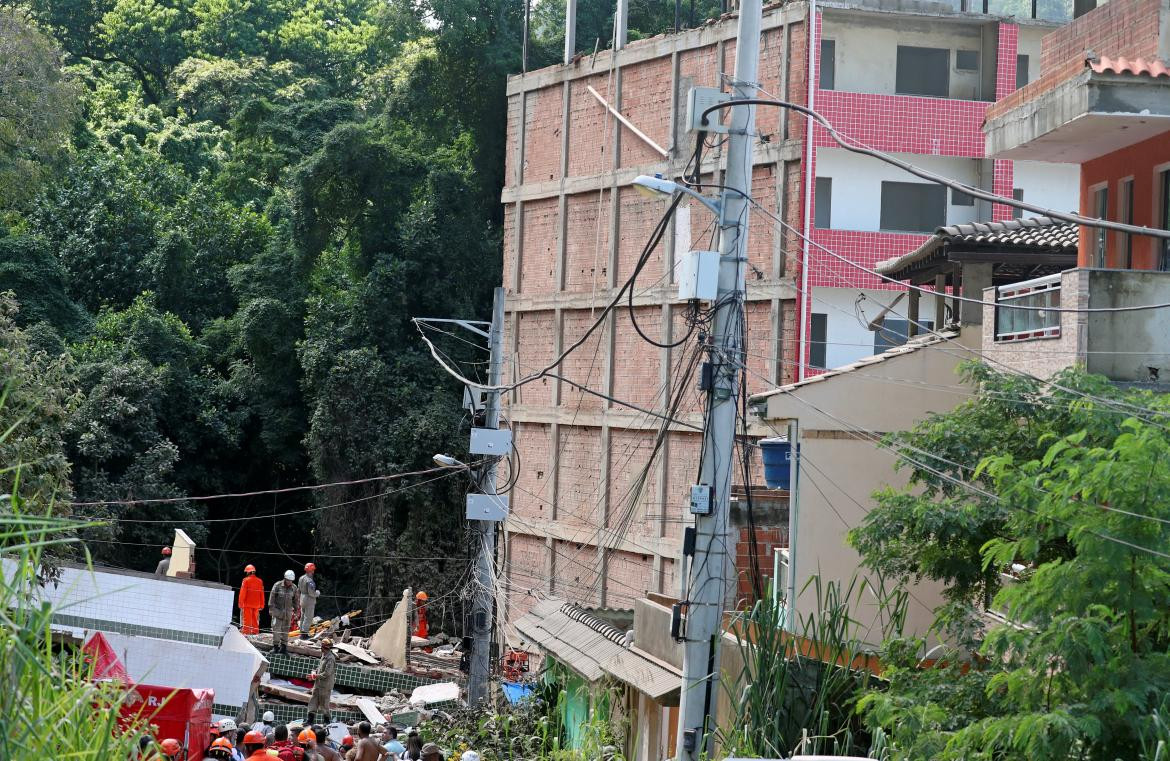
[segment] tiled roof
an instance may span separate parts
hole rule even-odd
[[[594,682],[610,676],[627,683],[656,700],[666,699],[681,687],[680,675],[636,649],[625,645],[625,634],[577,606],[560,599],[552,598],[536,603],[530,612],[514,623],[520,635],[537,645],[589,681]]]
[[[1095,73],[1129,74],[1138,76],[1159,77],[1170,77],[1170,69],[1165,62],[1155,59],[1116,57],[1101,56],[1095,59],[1091,59],[1087,62]]]
[[[1043,216],[1037,216],[998,222],[981,222],[940,227],[935,234],[950,242],[960,242],[987,245],[1003,245],[1052,249],[1067,249],[1076,250],[1079,229],[1077,224],[1059,221]]]
[[[900,256],[880,261],[873,266],[879,274],[888,275],[901,271],[910,265],[928,258],[943,246],[958,244],[973,247],[999,247],[1006,251],[1037,250],[1075,254],[1077,250],[1079,226],[1075,224],[1057,221],[1045,216],[1038,216],[997,222],[981,222],[939,227],[933,236],[916,249]]]
[[[762,402],[771,396],[802,388],[841,375],[847,374],[868,366],[884,362],[940,343],[958,338],[960,333],[958,329],[945,329],[938,331],[910,338],[904,344],[892,347],[877,355],[866,357],[800,381],[763,392],[751,395],[749,402],[755,404]]]

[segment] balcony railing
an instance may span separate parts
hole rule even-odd
[[[1001,342],[1040,338],[1058,338],[1061,333],[1060,313],[1061,285],[1061,274],[1055,274],[1031,280],[998,287],[996,295],[995,340]]]

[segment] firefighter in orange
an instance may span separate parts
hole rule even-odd
[[[420,591],[416,594],[415,605],[415,627],[414,636],[426,639],[428,636],[428,626],[426,604],[427,606],[428,594],[424,591]]]
[[[250,564],[245,567],[245,576],[241,584],[238,600],[241,613],[241,633],[246,634],[259,634],[259,612],[265,607],[265,588],[262,580],[255,575],[255,567]]]

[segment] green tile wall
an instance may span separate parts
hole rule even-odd
[[[337,668],[336,685],[369,691],[380,694],[394,690],[408,694],[416,687],[437,682],[437,680],[411,675],[388,669],[339,664]],[[265,654],[269,662],[269,670],[274,676],[302,678],[315,669],[318,661],[312,658],[290,654],[269,654]]]
[[[51,622],[64,626],[161,639],[219,647],[223,639],[222,635],[218,636],[193,632],[89,618],[59,613],[53,613]]]

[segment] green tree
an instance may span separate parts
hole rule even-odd
[[[929,426],[950,424],[976,440],[983,455],[976,476],[998,498],[997,523],[977,553],[982,571],[999,574],[1022,567],[1015,580],[997,585],[992,606],[1009,618],[973,638],[979,654],[966,671],[957,666],[958,653],[936,655],[953,666],[922,670],[916,643],[890,643],[890,690],[865,696],[860,703],[871,727],[889,733],[893,758],[1101,759],[1140,758],[1143,738],[1156,730],[1154,718],[1170,685],[1170,561],[1164,551],[1170,530],[1170,473],[1163,467],[1170,445],[1165,423],[1170,406],[1166,398],[1139,391],[1112,391],[1114,402],[1057,392],[1030,397],[1034,415],[1052,415],[1049,431],[1040,433],[1020,415],[984,432],[969,427],[971,407],[994,402],[991,389],[1003,389],[991,375],[968,408],[934,419]],[[923,547],[917,554],[924,570],[946,569],[948,550],[959,566],[969,561],[971,537],[952,547]],[[952,513],[950,520],[935,516],[936,532],[945,533],[949,524],[966,525],[970,518],[945,496],[934,503],[937,511]],[[904,536],[892,545],[868,544],[866,561],[885,564],[876,554],[889,547],[913,561]],[[1062,387],[1096,387],[1103,381],[1073,370],[1060,379]],[[1039,434],[1017,452],[1005,426]],[[905,509],[902,502],[882,505],[874,512]],[[877,517],[866,530],[889,517]],[[919,507],[928,513],[926,495]]]
[[[66,142],[67,134],[77,114],[78,93],[73,82],[62,71],[61,54],[54,42],[39,31],[20,11],[0,7],[0,214],[27,201],[36,188],[38,179]]]

